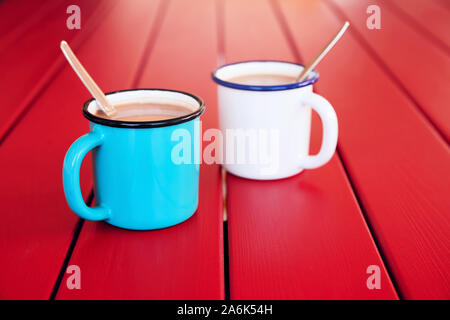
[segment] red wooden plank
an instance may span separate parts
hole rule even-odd
[[[395,84],[355,37],[352,29],[321,63],[318,69],[322,76],[318,83],[318,90],[335,103],[340,122],[339,150],[364,209],[369,222],[403,297],[414,299],[450,298],[450,215],[450,200],[448,193],[450,170],[450,154],[448,146],[433,130],[404,93]],[[297,46],[305,57],[312,57],[328,37],[343,23],[324,2],[307,3],[291,1],[282,1],[282,10],[294,34]],[[314,29],[314,34],[299,31]],[[394,33],[398,32],[390,28],[384,30]],[[358,24],[354,23],[352,28],[358,28]],[[377,40],[378,45],[382,45],[381,40]],[[385,13],[384,21],[388,20]]]
[[[81,104],[89,98],[89,94],[67,64],[47,89],[25,115],[15,129],[4,142],[0,149],[0,165],[2,178],[0,182],[0,197],[2,222],[0,226],[0,298],[22,298],[45,299],[49,297],[69,247],[78,218],[69,209],[64,198],[61,171],[64,155],[71,143],[88,130],[88,124],[80,112]],[[114,8],[82,48],[75,52],[86,67],[104,90],[117,90],[128,86],[132,80],[140,60],[145,44],[144,40],[150,29],[156,6],[156,2],[134,1],[132,7],[127,0],[121,0]],[[82,169],[82,190],[86,195],[91,187],[91,169],[86,162]],[[131,32],[141,41],[137,41],[129,36]],[[54,47],[60,46],[58,41]]]
[[[217,165],[210,166],[202,164],[200,171],[200,183],[199,208],[192,218],[178,225],[166,229],[143,232],[131,231],[115,228],[103,223],[86,222],[81,232],[70,262],[80,266],[82,275],[82,290],[69,290],[65,285],[66,277],[63,281],[57,296],[60,299],[224,299],[224,291],[221,192],[220,170]],[[189,91],[202,97],[207,101],[207,110],[202,119],[203,130],[213,126],[217,128],[217,119],[215,89],[209,77],[211,70],[216,66],[216,40],[214,3],[206,0],[193,2],[179,1],[171,1],[159,33],[150,55],[145,57],[148,61],[138,86],[172,88]]]
[[[227,177],[230,269],[230,293],[232,299],[391,299],[398,298],[369,232],[338,157],[336,154],[329,163],[320,169],[306,171],[292,178],[274,181],[257,181],[244,179],[231,175]],[[268,1],[225,2],[225,57],[230,61],[263,58],[292,60],[293,56],[281,28]],[[381,290],[369,290],[366,284],[368,275],[366,271],[369,265],[378,265],[381,270]],[[319,121],[315,116],[312,131],[313,149],[317,149],[321,139]],[[328,71],[321,75],[327,77]]]
[[[449,11],[450,11],[450,2],[449,4],[448,0],[435,0],[433,1],[441,6],[441,8],[446,9]]]
[[[54,14],[64,15],[66,11],[67,5],[63,7],[64,3],[61,1],[48,1],[44,2],[34,1],[25,1],[21,3],[20,2],[10,1],[9,4],[10,8],[3,8],[0,6],[0,52],[7,49],[11,49],[11,45],[12,45],[28,32],[32,32],[39,28],[39,24],[47,19],[51,19]]]
[[[102,18],[111,7],[111,2],[105,1],[97,2],[86,0],[80,0],[78,4],[81,10],[82,25],[80,30],[69,30],[66,26],[67,15],[65,9],[61,7],[52,12],[52,16],[44,19],[30,32],[26,33],[7,50],[0,52],[0,68],[2,72],[0,76],[0,82],[3,88],[7,90],[8,94],[3,96],[1,107],[2,116],[0,120],[0,143],[4,136],[18,120],[23,112],[31,105],[33,101],[46,87],[65,64],[65,59],[60,55],[59,42],[64,39],[70,42],[75,50],[100,22]],[[64,0],[63,6],[69,5],[72,1]]]
[[[450,54],[450,13],[442,9],[440,5],[432,1],[412,0],[405,0],[385,1],[385,0],[381,3],[388,8],[401,19],[406,23],[409,24],[419,32],[423,33],[424,36],[427,37],[448,54]]]
[[[43,3],[39,1],[21,0],[10,0],[8,1],[0,1],[0,39],[4,37],[8,34],[13,30],[17,28],[22,28],[23,24],[28,24],[28,21],[24,22],[25,18],[27,20],[32,16],[36,14],[41,14],[46,11],[50,9],[51,6],[55,4],[55,1],[47,1],[47,3]]]
[[[331,0],[326,2],[332,6],[343,20],[346,16],[351,22],[353,29],[361,36],[365,44],[388,71],[391,77],[395,77],[398,82],[416,102],[418,106],[436,127],[446,140],[450,142],[450,108],[446,107],[450,104],[450,90],[448,90],[448,79],[450,79],[450,59],[448,55],[432,43],[429,39],[401,20],[386,6],[381,1],[361,0]],[[381,30],[371,30],[367,28],[366,23],[367,16],[366,9],[370,4],[376,4],[381,8],[382,20]]]

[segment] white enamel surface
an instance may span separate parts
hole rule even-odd
[[[200,108],[200,104],[195,99],[188,95],[179,92],[160,90],[136,90],[120,92],[109,94],[106,95],[109,101],[112,105],[118,105],[131,102],[142,103],[151,103],[149,102],[184,106],[190,109],[194,112]],[[87,111],[92,114],[94,114],[100,109],[94,99],[88,106]]]
[[[227,81],[231,78],[251,74],[280,74],[289,76],[296,77],[300,74],[304,67],[294,64],[282,62],[252,61],[250,62],[246,62],[233,64],[225,66],[216,71],[215,76],[222,80]],[[310,75],[308,78],[312,77]]]
[[[219,85],[218,92],[219,126],[224,136],[225,145],[229,145],[226,134],[227,130],[261,130],[267,132],[274,130],[279,133],[278,146],[267,144],[269,154],[277,161],[279,165],[258,162],[254,163],[238,163],[232,161],[226,162],[227,155],[225,150],[224,161],[224,166],[227,171],[239,176],[252,179],[268,180],[284,178],[297,174],[305,168],[316,168],[328,162],[335,150],[337,139],[337,121],[335,112],[329,103],[323,98],[312,92],[312,85],[294,89],[275,91],[255,91],[235,89]],[[252,62],[241,64],[231,65],[218,70],[216,76],[226,81],[230,77],[252,73],[271,73],[291,75],[301,72],[301,67],[287,63],[262,63]],[[311,106],[318,111],[324,125],[324,139],[321,150],[318,155],[308,156],[309,149],[311,120]],[[246,155],[252,154],[256,157],[257,150],[246,144]],[[286,73],[281,72],[286,69]]]

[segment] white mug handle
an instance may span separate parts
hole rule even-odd
[[[323,165],[329,161],[333,155],[336,149],[338,133],[338,125],[336,113],[331,104],[323,97],[315,93],[311,92],[303,101],[304,105],[308,105],[319,114],[322,122],[323,130],[322,146],[318,154],[314,155],[307,155],[299,160],[299,164],[302,168],[309,169],[317,168]]]

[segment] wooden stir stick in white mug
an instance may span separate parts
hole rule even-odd
[[[111,104],[110,104],[105,95],[88,73],[77,58],[66,41],[62,41],[60,47],[69,63],[78,76],[85,86],[93,96],[101,109],[107,116],[113,116],[117,112]]]
[[[331,49],[337,42],[342,36],[350,24],[347,20],[338,32],[331,40],[320,52],[303,70],[298,77],[297,76],[296,82],[300,82],[304,80],[305,80],[309,73],[322,59]]]

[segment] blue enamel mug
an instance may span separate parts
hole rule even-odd
[[[179,103],[189,107],[192,112],[183,116],[160,121],[135,122],[105,119],[95,115],[98,107],[94,98],[85,103],[82,110],[90,125],[90,132],[76,140],[67,151],[63,166],[63,183],[66,200],[71,209],[82,218],[95,221],[102,220],[112,225],[126,229],[141,230],[159,229],[181,223],[193,215],[198,206],[199,162],[194,159],[185,160],[187,153],[196,159],[196,153],[200,154],[200,115],[205,111],[205,104],[201,99],[191,94],[179,91],[159,89],[138,89],[113,92],[106,95],[113,105],[135,102]],[[80,187],[80,168],[84,157],[91,150],[93,155],[94,187],[96,206],[88,208],[83,199]],[[180,152],[185,154],[182,162],[178,157]]]

